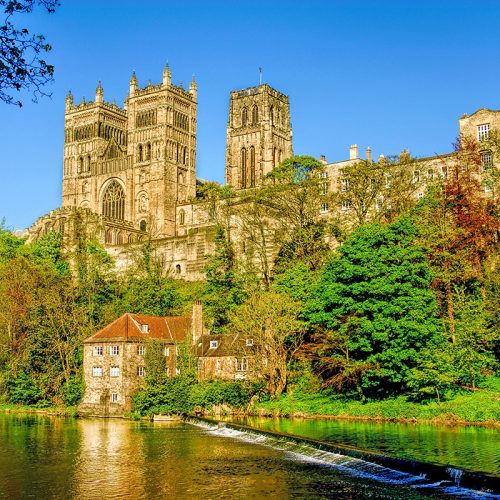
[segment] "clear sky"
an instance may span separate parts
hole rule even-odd
[[[458,129],[458,118],[481,107],[500,108],[500,1],[419,0],[327,1],[233,1],[62,0],[62,6],[52,16],[39,11],[22,19],[36,31],[44,34],[54,49],[47,59],[56,67],[52,98],[33,104],[26,97],[23,109],[0,103],[0,180],[1,186],[0,213],[9,228],[26,228],[39,216],[60,205],[65,95],[70,88],[77,102],[93,99],[98,79],[102,82],[105,99],[123,105],[132,71],[136,71],[140,86],[160,82],[166,60],[171,64],[173,82],[188,85],[194,73],[198,84],[198,177],[223,182],[229,91],[259,84],[259,65],[263,67],[263,80],[290,97],[295,154],[325,155],[330,162],[348,158],[349,145],[356,142],[362,151],[370,145],[374,156],[396,154],[406,147],[417,157],[450,151]]]

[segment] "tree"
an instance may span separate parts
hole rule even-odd
[[[306,314],[312,324],[318,326],[325,333],[320,352],[314,361],[317,371],[328,377],[349,377],[358,390],[368,395],[382,395],[405,391],[418,352],[441,333],[437,304],[431,288],[432,277],[426,262],[424,248],[416,244],[417,232],[409,219],[403,218],[390,225],[373,224],[364,226],[353,233],[325,267],[307,305]]]
[[[6,103],[22,106],[22,102],[15,99],[11,92],[25,90],[32,92],[34,102],[40,96],[50,95],[41,88],[53,80],[54,68],[43,59],[43,55],[51,51],[51,47],[45,40],[44,36],[30,33],[28,29],[16,27],[13,21],[15,15],[31,13],[37,5],[43,8],[49,13],[53,13],[59,5],[59,0],[0,0],[0,5],[4,10],[5,18],[0,30],[0,99]]]
[[[228,315],[234,308],[243,302],[246,297],[243,281],[238,271],[232,242],[227,237],[224,228],[219,224],[216,229],[215,240],[215,254],[210,258],[206,267],[207,284],[204,296],[204,302],[208,314],[207,315],[211,320],[211,329],[215,332],[221,332],[228,323]]]
[[[249,370],[252,376],[263,379],[266,384],[266,389],[273,398],[279,396],[285,388],[287,383],[287,365],[292,356],[300,346],[304,327],[303,323],[299,320],[300,304],[283,294],[271,290],[253,294],[247,301],[232,312],[230,318],[230,331],[245,338],[253,338],[253,347]]]

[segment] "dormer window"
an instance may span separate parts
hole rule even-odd
[[[210,348],[212,349],[216,349],[218,346],[218,341],[216,340],[211,340],[210,343]]]
[[[246,346],[253,346],[254,344],[253,338],[250,338],[246,339]]]
[[[141,330],[141,332],[147,334],[149,331],[149,326],[146,324],[142,324],[141,326],[140,324]]]

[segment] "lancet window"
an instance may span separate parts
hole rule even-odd
[[[102,212],[104,216],[110,217],[121,220],[124,220],[125,199],[125,195],[122,187],[115,179],[107,187],[103,197],[102,206]]]

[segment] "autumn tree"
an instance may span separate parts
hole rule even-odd
[[[273,398],[279,396],[286,387],[288,376],[288,363],[301,344],[304,325],[299,319],[300,305],[285,294],[270,290],[253,294],[248,300],[233,311],[230,316],[230,331],[240,337],[253,339],[252,356],[249,362],[249,370],[252,376],[265,381],[267,390]]]

